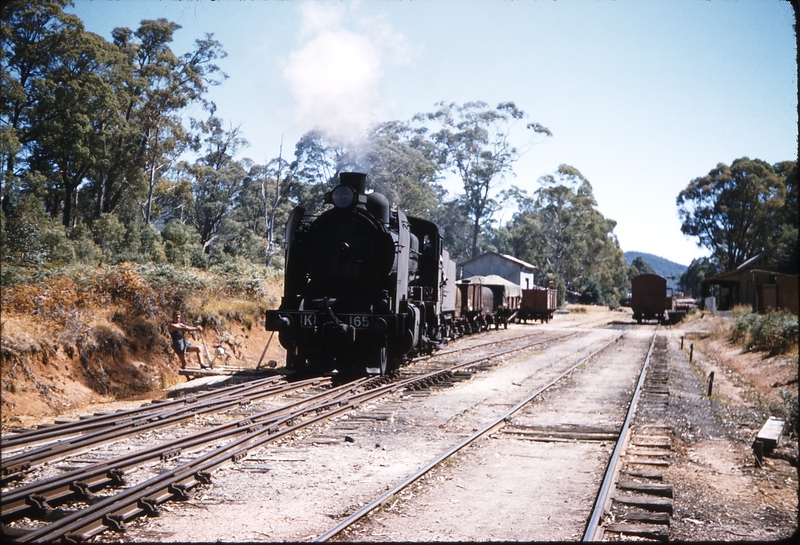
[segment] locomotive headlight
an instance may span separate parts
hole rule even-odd
[[[352,206],[356,199],[356,193],[351,187],[344,185],[340,185],[333,189],[331,196],[331,200],[333,205],[338,208],[348,208]]]

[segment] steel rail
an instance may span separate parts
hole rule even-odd
[[[251,448],[286,435],[315,423],[352,410],[360,403],[375,396],[372,390],[348,399],[338,399],[349,391],[362,387],[372,379],[366,378],[340,387],[341,391],[337,391],[319,403],[290,412],[271,422],[249,424],[241,428],[246,434],[218,447],[171,470],[100,500],[87,508],[70,514],[46,526],[29,532],[14,539],[18,543],[34,543],[50,542],[60,538],[70,541],[83,541],[109,528],[123,531],[125,522],[142,514],[156,515],[158,504],[171,499],[188,499],[188,491],[199,483],[211,483],[211,471],[223,464],[243,458]],[[300,424],[295,421],[311,413],[315,415]],[[283,424],[286,428],[280,429]]]
[[[439,356],[446,355],[453,353],[471,350],[505,342],[523,339],[534,335],[530,333],[525,334],[504,339],[493,340],[475,344],[471,346],[460,348],[447,349],[443,350],[438,350],[430,355],[430,358],[435,358]],[[470,338],[475,338],[477,335],[471,335]]]
[[[607,466],[602,484],[582,538],[582,542],[594,541],[600,525],[600,519],[605,511],[616,473],[616,469],[622,450],[627,442],[629,428],[637,409],[638,402],[644,383],[658,331],[657,324],[633,395],[629,404],[627,413],[614,449]]]
[[[16,446],[26,446],[49,439],[66,435],[72,435],[95,430],[105,427],[113,427],[128,419],[133,420],[146,417],[153,412],[161,412],[170,407],[187,403],[188,398],[200,400],[206,398],[221,397],[242,388],[256,388],[279,379],[278,375],[266,378],[216,389],[209,392],[203,392],[182,398],[168,401],[153,402],[148,406],[142,406],[132,409],[106,414],[96,414],[92,417],[86,418],[82,417],[78,420],[47,425],[42,425],[38,428],[15,432],[0,438],[0,449],[6,449]]]
[[[480,429],[447,450],[387,491],[361,508],[341,522],[326,532],[311,541],[318,542],[323,542],[333,537],[365,516],[373,510],[401,491],[415,482],[443,461],[481,437],[507,422],[513,415],[545,391],[553,386],[581,365],[618,340],[628,332],[624,331],[610,341],[577,362],[548,383],[531,394],[501,416],[485,425]]]
[[[475,359],[421,376],[409,378],[376,387],[364,393],[354,395],[346,399],[335,399],[344,395],[344,390],[353,390],[380,379],[363,379],[364,383],[343,385],[343,392],[317,405],[311,405],[267,423],[252,423],[248,421],[243,426],[248,435],[236,439],[182,465],[175,469],[101,500],[86,509],[71,514],[52,524],[19,537],[17,542],[46,542],[60,537],[67,540],[84,539],[110,528],[123,529],[125,521],[143,514],[154,514],[159,503],[174,498],[185,498],[186,489],[200,482],[210,482],[210,471],[227,462],[241,459],[250,448],[283,436],[288,433],[352,410],[361,404],[401,389],[411,388],[415,384],[429,384],[449,375],[453,370],[468,367],[504,355],[554,341],[550,338],[511,349],[501,353]],[[312,412],[317,415],[280,432],[279,426],[292,423]]]
[[[417,383],[430,383],[431,379],[448,375],[452,370],[467,367],[496,357],[553,341],[548,339],[512,349],[504,352],[462,363],[445,370],[438,370],[419,377],[414,377],[378,386],[366,392],[343,399],[336,398],[345,395],[345,390],[354,390],[378,379],[363,379],[364,383],[343,385],[341,392],[318,405],[310,405],[270,423],[246,424],[245,429],[249,434],[235,440],[170,471],[99,501],[88,508],[71,514],[54,523],[19,537],[16,541],[20,543],[35,542],[48,542],[59,538],[84,540],[103,531],[109,527],[120,530],[124,528],[124,522],[142,514],[155,514],[158,504],[173,498],[185,498],[187,489],[199,482],[210,482],[210,471],[228,462],[240,460],[249,449],[316,423],[353,410],[361,404],[398,390],[408,388]],[[294,421],[311,413],[315,413],[314,417],[295,425]],[[289,426],[281,431],[278,426],[285,424]]]
[[[48,511],[56,502],[61,503],[74,498],[84,498],[108,486],[121,486],[126,471],[143,463],[157,459],[164,461],[182,454],[189,449],[243,433],[243,428],[264,421],[269,418],[276,419],[289,410],[316,401],[320,398],[335,397],[340,394],[336,391],[326,391],[296,402],[290,406],[273,409],[235,421],[215,427],[112,459],[96,463],[86,467],[16,488],[2,495],[0,514],[3,520],[18,518],[30,509]],[[291,391],[325,381],[318,379],[297,383]]]
[[[62,458],[69,454],[80,453],[114,441],[125,436],[140,433],[148,430],[164,428],[192,418],[196,415],[222,411],[240,404],[279,394],[288,389],[293,389],[292,383],[272,386],[263,385],[259,388],[249,389],[240,395],[216,397],[201,401],[193,398],[188,400],[178,409],[159,411],[133,421],[126,421],[115,427],[101,429],[28,450],[18,454],[4,458],[0,463],[3,479],[7,480],[11,476],[21,473],[46,462]],[[317,381],[325,379],[315,378],[308,381]]]

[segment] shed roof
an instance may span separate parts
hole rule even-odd
[[[484,276],[476,275],[459,281],[462,283],[478,284],[488,286],[503,286],[506,297],[520,297],[522,293],[522,288],[517,284],[497,275],[490,275]]]
[[[775,274],[782,274],[763,266],[768,258],[767,252],[762,252],[747,260],[741,264],[735,269],[715,274],[704,279],[700,284],[712,284],[716,282],[737,281],[742,273],[753,272]]]
[[[460,265],[467,265],[484,259],[490,256],[496,256],[512,262],[520,266],[521,267],[535,272],[539,268],[532,264],[517,258],[513,256],[492,251],[489,251],[469,259],[460,263]]]

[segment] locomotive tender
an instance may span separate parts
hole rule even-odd
[[[387,374],[418,353],[430,352],[454,336],[456,301],[455,283],[456,265],[443,245],[439,227],[431,221],[406,216],[400,209],[391,209],[385,195],[366,191],[366,173],[344,172],[339,174],[339,185],[325,195],[325,203],[333,206],[317,217],[307,217],[303,207],[295,207],[287,221],[284,295],[279,309],[266,311],[266,329],[279,332],[280,343],[287,351],[287,370],[319,373]]]

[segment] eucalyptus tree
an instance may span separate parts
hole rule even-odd
[[[294,195],[297,204],[303,207],[311,213],[316,213],[321,210],[324,193],[330,189],[339,172],[348,171],[367,171],[366,165],[359,159],[356,145],[331,136],[321,129],[315,128],[304,134],[295,146],[296,176],[299,185],[295,186]]]
[[[279,156],[271,160],[266,166],[268,177],[260,180],[261,194],[265,211],[264,218],[266,245],[265,257],[267,267],[271,264],[272,260],[278,252],[275,237],[276,227],[285,223],[292,208],[290,199],[291,191],[299,185],[298,171],[299,167],[298,161],[288,162],[282,158],[282,145]]]
[[[8,216],[12,204],[19,196],[21,180],[28,168],[27,162],[31,154],[32,128],[35,123],[34,109],[37,103],[38,89],[44,85],[49,76],[49,71],[62,45],[65,30],[78,28],[79,21],[74,17],[63,12],[63,8],[69,4],[69,0],[58,0],[47,2],[11,2],[4,4],[0,14],[0,85],[4,91],[0,95],[0,164],[2,168],[2,211]]]
[[[233,158],[247,145],[247,141],[240,137],[238,128],[225,129],[220,119],[212,116],[207,122],[197,122],[198,128],[205,134],[204,145],[205,152],[194,164],[186,166],[186,171],[191,178],[192,189],[195,205],[195,223],[205,252],[210,253],[213,241],[222,234],[225,220],[231,216],[244,184],[247,172],[243,164]]]
[[[407,123],[393,121],[379,124],[371,128],[368,137],[368,149],[366,159],[372,188],[385,195],[390,202],[400,207],[409,215],[430,219],[437,213],[440,203],[439,196],[443,190],[437,182],[438,166],[435,160],[435,147],[432,142],[416,131]]]
[[[440,128],[430,136],[437,148],[437,159],[442,168],[449,170],[460,178],[464,191],[461,201],[461,207],[467,214],[472,224],[471,241],[471,253],[473,257],[478,254],[478,240],[481,229],[491,224],[494,214],[501,208],[491,192],[523,153],[511,143],[510,136],[513,128],[528,116],[512,102],[501,103],[495,108],[491,108],[483,101],[461,104],[439,102],[437,111],[425,114],[418,114],[414,119],[419,122],[432,122]],[[536,134],[551,136],[551,132],[541,124],[530,122],[525,126]]]
[[[701,285],[703,280],[719,272],[717,267],[713,260],[707,257],[693,259],[686,271],[680,277],[680,284],[683,291],[688,295],[695,297],[701,297]]]
[[[774,167],[762,160],[744,157],[734,160],[730,166],[720,163],[706,175],[692,180],[676,199],[679,215],[682,221],[681,231],[686,235],[697,237],[699,246],[708,248],[723,270],[732,270],[764,249],[774,251],[777,239],[776,235],[784,219],[784,208],[786,193],[785,176],[777,174]]]
[[[300,184],[297,173],[298,169],[298,161],[288,162],[283,158],[281,145],[278,156],[268,161],[263,165],[250,163],[247,168],[248,173],[236,207],[235,216],[242,224],[246,224],[249,231],[253,236],[260,237],[264,242],[260,257],[268,267],[278,252],[278,244],[281,238],[279,229],[286,221],[293,206],[293,193],[297,191]]]
[[[617,240],[613,233],[616,223],[606,218],[598,211],[590,182],[574,167],[561,164],[555,174],[539,178],[540,187],[532,197],[517,188],[510,192],[520,204],[520,209],[508,226],[510,245],[517,256],[536,265],[542,273],[562,279],[567,290],[574,292],[593,291],[593,299],[597,298],[615,307],[623,294],[627,279],[627,267]]]
[[[96,34],[84,32],[81,22],[77,22],[74,26],[63,29],[59,47],[49,53],[54,56],[49,64],[47,77],[37,89],[34,122],[31,128],[32,141],[30,165],[47,177],[50,192],[58,197],[51,204],[61,208],[63,226],[70,226],[72,221],[75,191],[93,172],[102,156],[102,148],[105,138],[117,129],[118,95],[115,91],[115,81],[118,68],[123,60],[117,49]],[[52,207],[50,211],[53,215],[57,211]]]
[[[655,274],[656,272],[650,264],[641,256],[637,256],[631,263],[628,270],[628,278],[631,279],[641,274]]]
[[[163,18],[155,20],[143,20],[135,32],[125,28],[117,28],[113,30],[114,43],[123,51],[134,68],[128,91],[130,99],[124,114],[136,127],[138,148],[136,162],[144,179],[145,194],[141,203],[143,218],[146,224],[151,223],[154,192],[161,177],[194,142],[182,120],[183,111],[193,103],[198,102],[211,109],[212,116],[214,109],[203,97],[210,85],[217,85],[227,77],[213,61],[227,55],[210,33],[205,38],[196,40],[193,50],[178,57],[170,48],[174,33],[182,26]]]
[[[103,135],[116,129],[117,95],[115,91],[116,76],[124,60],[113,47],[97,35],[86,32],[80,19],[62,11],[68,2],[16,2],[5,5],[2,22],[2,78],[4,90],[0,114],[2,120],[3,206],[7,213],[15,194],[22,190],[39,193],[51,217],[61,215],[64,227],[71,224],[76,191],[98,162],[99,148]],[[37,179],[43,182],[26,188],[20,186],[21,181],[28,183]]]
[[[785,161],[775,165],[776,174],[784,179],[785,187],[785,196],[781,223],[782,224],[776,237],[775,266],[782,272],[790,274],[798,274],[798,266],[800,262],[798,236],[800,205],[799,198],[797,161]]]

